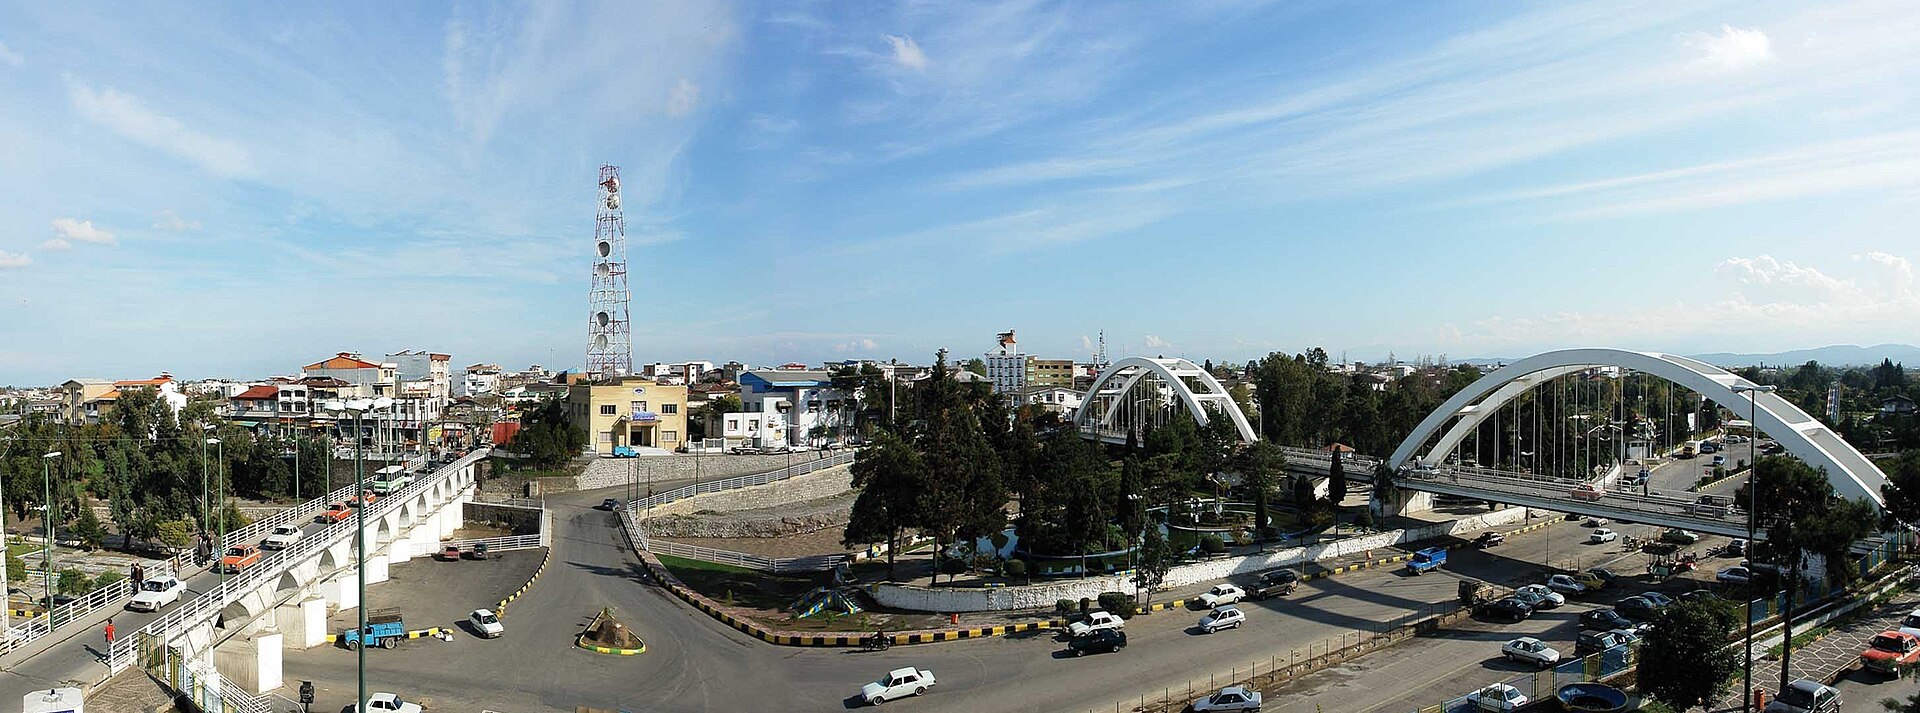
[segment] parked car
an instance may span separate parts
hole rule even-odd
[[[1604,528],[1600,528],[1592,531],[1589,536],[1588,543],[1599,544],[1612,542],[1618,539],[1618,533],[1609,529]]]
[[[1537,610],[1557,608],[1565,603],[1565,598],[1560,594],[1541,584],[1533,584],[1521,587],[1515,591],[1515,596],[1527,602],[1529,606]]]
[[[1408,561],[1406,567],[1409,573],[1416,575],[1442,567],[1447,562],[1448,550],[1443,547],[1432,547],[1419,550]]]
[[[1546,668],[1556,665],[1560,660],[1560,653],[1537,638],[1529,637],[1522,637],[1510,641],[1503,645],[1501,650],[1504,658],[1512,661],[1532,663],[1542,668]]]
[[[1902,628],[1920,628],[1920,609],[1915,609],[1903,617]]]
[[[639,454],[637,450],[630,446],[622,445],[613,448],[610,455],[615,458],[637,458]]]
[[[261,551],[257,546],[249,545],[237,545],[227,549],[219,562],[220,569],[228,573],[237,573],[242,570],[258,563],[263,556]]]
[[[1619,575],[1604,567],[1592,567],[1584,571],[1604,581],[1610,586],[1617,582]]]
[[[178,601],[185,589],[184,584],[174,577],[151,578],[141,583],[139,589],[123,607],[131,611],[154,612],[158,611],[163,607]]]
[[[1694,544],[1700,539],[1699,535],[1688,530],[1677,528],[1671,528],[1664,531],[1660,537],[1661,541],[1675,544],[1686,545]]]
[[[894,699],[924,694],[927,689],[935,685],[936,680],[932,672],[927,670],[905,667],[891,671],[877,681],[865,684],[860,691],[860,699],[875,706]]]
[[[459,561],[461,558],[461,550],[458,545],[452,544],[447,544],[442,547],[437,557],[440,561]]]
[[[1920,662],[1920,639],[1912,634],[1899,631],[1883,631],[1872,638],[1867,649],[1860,655],[1864,668],[1883,674],[1898,676],[1902,668]]]
[[[1580,632],[1576,640],[1576,655],[1582,657],[1598,653],[1622,644],[1629,643],[1630,639],[1620,630],[1597,631],[1589,630]]]
[[[1124,620],[1116,614],[1102,610],[1097,610],[1089,613],[1085,619],[1070,623],[1067,630],[1070,636],[1075,638],[1087,635],[1095,631],[1105,629],[1124,629]]]
[[[1842,698],[1839,690],[1812,680],[1800,679],[1792,682],[1768,703],[1762,713],[1838,713],[1842,706]]]
[[[1679,601],[1687,602],[1698,601],[1708,599],[1715,599],[1719,598],[1710,590],[1706,589],[1696,589],[1679,595]]]
[[[1586,630],[1609,631],[1619,629],[1630,629],[1635,626],[1634,622],[1612,609],[1599,609],[1583,612],[1579,617],[1579,624],[1581,628]]]
[[[1213,633],[1226,629],[1238,628],[1246,622],[1246,613],[1234,606],[1225,606],[1213,610],[1200,621],[1198,625],[1200,629],[1206,633]]]
[[[1246,591],[1237,586],[1230,584],[1220,584],[1214,586],[1204,593],[1198,596],[1198,600],[1203,607],[1209,609],[1215,609],[1225,605],[1238,603],[1246,597]]]
[[[1732,557],[1745,557],[1748,542],[1743,538],[1735,538],[1728,543],[1724,549],[1725,556]]]
[[[1616,612],[1634,621],[1650,621],[1657,613],[1660,608],[1650,600],[1642,596],[1630,596],[1617,602],[1614,608]]]
[[[1484,532],[1473,540],[1473,544],[1480,548],[1484,549],[1502,544],[1506,541],[1505,535],[1498,532]]]
[[[366,704],[362,709],[362,713],[421,713],[423,709],[420,705],[402,700],[396,693],[379,692],[370,695]]]
[[[1195,713],[1236,712],[1254,712],[1260,709],[1262,702],[1262,694],[1242,686],[1228,686],[1215,693],[1194,701],[1190,707]]]
[[[1606,518],[1590,517],[1583,523],[1583,527],[1596,528],[1604,527],[1610,524],[1610,520]]]
[[[1093,653],[1108,653],[1115,652],[1126,647],[1127,643],[1127,634],[1121,629],[1105,629],[1096,631],[1086,636],[1073,639],[1069,644],[1069,650],[1078,656]]]
[[[479,636],[490,639],[502,637],[505,628],[498,616],[489,609],[478,609],[470,613],[468,623]]]
[[[1516,688],[1507,684],[1499,683],[1469,693],[1466,699],[1469,706],[1482,710],[1508,713],[1526,705],[1530,699]]]
[[[1563,574],[1556,574],[1549,577],[1545,583],[1547,587],[1564,595],[1578,595],[1587,591],[1587,587],[1569,575]]]
[[[619,509],[621,505],[621,500],[614,498],[606,498],[595,508],[600,510],[611,511]]]
[[[286,549],[298,542],[303,536],[303,532],[298,526],[289,524],[275,527],[272,531],[261,543],[261,549],[269,551],[278,551]]]
[[[325,511],[315,518],[316,520],[328,523],[338,523],[343,521],[351,516],[352,511],[346,502],[340,502],[332,505]]]
[[[1645,598],[1654,604],[1656,608],[1664,608],[1672,605],[1677,602],[1674,598],[1663,593],[1655,591],[1646,591],[1637,596]]]
[[[485,541],[474,543],[465,553],[467,558],[475,560],[488,560],[489,548]]]
[[[1748,567],[1742,566],[1734,566],[1720,569],[1716,574],[1716,581],[1722,584],[1733,585],[1744,585],[1751,582],[1752,574]]]
[[[1499,600],[1481,605],[1478,611],[1485,617],[1499,619],[1504,619],[1516,622],[1530,618],[1534,610],[1524,600],[1510,596]]]
[[[1260,582],[1252,593],[1256,598],[1263,599],[1290,594],[1297,588],[1300,581],[1299,575],[1292,570],[1282,569],[1264,573],[1261,577]]]
[[[728,453],[740,455],[756,455],[762,453],[762,449],[754,446],[738,446],[728,449]]]
[[[1592,572],[1581,572],[1572,575],[1575,581],[1586,587],[1590,591],[1605,589],[1611,586],[1612,581],[1597,574]]]

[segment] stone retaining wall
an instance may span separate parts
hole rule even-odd
[[[1393,546],[1525,521],[1526,508],[1513,507],[1486,514],[1404,530],[1395,530],[1313,545],[1181,565],[1170,569],[1162,589],[1171,589],[1308,562],[1334,559]],[[891,608],[922,611],[945,612],[996,611],[1051,607],[1058,599],[1096,598],[1103,591],[1134,592],[1130,575],[1108,575],[1030,585],[992,588],[930,588],[906,585],[878,584],[870,591],[876,602]]]
[[[705,494],[653,507],[651,517],[692,513],[703,509],[723,512],[769,508],[838,495],[850,489],[852,476],[849,465],[841,465],[762,485]]]
[[[575,480],[581,490],[618,486],[631,483],[636,476],[643,482],[650,476],[654,482],[699,478],[706,481],[772,471],[822,457],[821,451],[786,455],[700,455],[680,454],[639,458],[595,458]]]

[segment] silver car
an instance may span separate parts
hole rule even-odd
[[[1262,694],[1242,686],[1228,686],[1215,693],[1197,700],[1191,704],[1191,709],[1197,713],[1211,713],[1221,711],[1245,711],[1250,712],[1259,711],[1262,703]]]
[[[1801,679],[1792,682],[1765,707],[1764,713],[1837,713],[1841,708],[1842,701],[1840,691],[1832,687],[1807,679]]]

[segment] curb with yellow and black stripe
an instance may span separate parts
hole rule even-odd
[[[592,644],[586,642],[584,633],[576,637],[576,646],[580,648],[603,654],[626,656],[644,654],[648,650],[643,642],[639,647],[631,649],[623,648],[604,647]]]
[[[509,604],[526,593],[543,573],[551,558],[552,548],[548,546],[545,550],[542,561],[535,571],[529,578],[527,582],[511,594],[499,601],[494,610],[495,615],[504,618]]]
[[[407,631],[404,636],[408,640],[429,637],[438,637],[444,634],[451,633],[452,629],[445,627],[431,627],[424,629]],[[335,634],[328,634],[325,638],[326,643],[338,643],[343,635]]]

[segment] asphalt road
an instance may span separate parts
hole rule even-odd
[[[1078,659],[1061,656],[1064,646],[1048,633],[894,648],[885,652],[778,647],[749,638],[682,604],[645,577],[611,514],[590,508],[618,488],[552,497],[556,528],[552,562],[538,584],[509,610],[507,640],[490,642],[462,639],[450,644],[403,649],[379,660],[369,690],[388,690],[431,701],[438,710],[546,711],[589,707],[654,711],[845,710],[859,685],[895,667],[931,668],[940,683],[923,699],[896,703],[919,711],[1109,710],[1148,691],[1185,691],[1190,683],[1327,644],[1454,599],[1458,576],[1516,583],[1535,576],[1549,553],[1557,565],[1593,566],[1621,556],[1619,545],[1585,545],[1586,530],[1570,522],[1525,535],[1487,551],[1463,551],[1441,572],[1415,578],[1392,568],[1311,581],[1287,599],[1248,604],[1249,626],[1206,636],[1190,631],[1200,612],[1162,612],[1129,622],[1130,648],[1117,654]],[[1368,659],[1418,662],[1419,676],[1396,670],[1374,687],[1384,692],[1427,695],[1426,679],[1465,662],[1473,675],[1503,678],[1512,673],[1482,664],[1509,634],[1538,627],[1571,649],[1570,621],[1580,608],[1573,604],[1520,627],[1465,627],[1458,636],[1414,642]],[[572,638],[595,612],[611,605],[647,643],[648,653],[630,657],[602,656],[573,647]],[[450,599],[432,606],[462,612],[486,601],[473,592],[433,586],[418,592],[397,578],[392,596]],[[299,670],[328,690],[351,690],[353,657],[337,656]],[[1324,711],[1365,710],[1393,700],[1345,696],[1322,700]],[[1684,592],[1697,584],[1673,581],[1663,588]],[[1443,677],[1448,684],[1473,678],[1463,673]],[[351,698],[329,702],[345,708]]]

